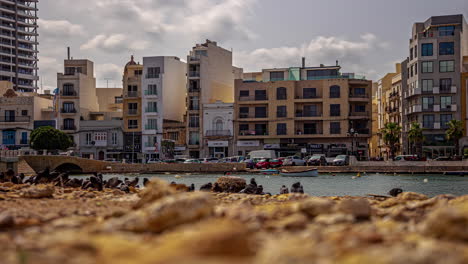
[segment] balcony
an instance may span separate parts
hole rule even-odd
[[[294,98],[296,99],[302,99],[300,100],[309,99],[320,99],[323,97],[320,95],[299,95]]]
[[[267,130],[253,130],[251,131],[239,131],[239,135],[242,136],[265,136],[269,135]]]
[[[77,110],[75,109],[66,109],[62,108],[60,112],[64,114],[73,114],[77,113]]]
[[[296,112],[295,116],[300,118],[303,117],[322,117],[322,113],[316,112]]]
[[[20,141],[20,145],[29,145],[29,141],[27,140],[25,140],[21,139]]]
[[[4,116],[0,117],[0,123],[26,123],[30,122],[30,116]]]
[[[369,98],[369,94],[358,94],[350,93],[349,96],[349,98],[362,98],[366,99]]]
[[[457,87],[455,86],[441,86],[440,89],[440,93],[457,93]]]
[[[200,88],[196,87],[189,87],[189,93],[199,93],[200,92]]]
[[[144,78],[149,79],[155,79],[159,78],[159,74],[148,74],[144,76],[146,77]]]
[[[74,125],[63,125],[65,126],[61,126],[61,130],[66,131],[76,130],[76,126]]]
[[[268,100],[268,96],[266,95],[256,95],[252,96],[243,96],[239,97],[239,101],[264,101]]]
[[[146,109],[145,107],[145,112],[148,113],[157,113],[158,112],[156,108],[148,107]]]
[[[349,116],[354,117],[369,117],[369,113],[368,111],[365,111],[361,112],[351,112],[350,111]]]
[[[317,130],[319,129],[307,129],[301,130],[303,129],[297,129],[295,135],[323,135],[323,131]],[[338,132],[337,134],[339,134]],[[338,130],[339,132],[339,129]]]
[[[266,114],[254,114],[244,113],[240,113],[239,116],[240,119],[253,119],[268,118],[268,115]]]
[[[138,96],[138,91],[127,91],[127,97],[132,98],[137,98]]]
[[[230,130],[207,130],[205,136],[231,136],[232,134]]]
[[[358,129],[354,130],[358,133],[359,136],[359,134],[362,135],[369,135],[370,133],[370,129],[368,128],[360,128],[362,129]]]
[[[193,78],[197,78],[200,77],[200,72],[198,71],[189,71],[188,76]]]
[[[147,125],[149,124],[145,125],[145,130],[157,130],[157,126],[153,125]]]
[[[397,97],[399,97],[399,92],[393,92],[389,94],[389,98],[392,98],[390,99]]]
[[[60,94],[61,96],[66,97],[68,96],[73,97],[77,96],[77,92],[73,90],[74,91],[61,91]]]
[[[138,110],[136,109],[129,109],[128,111],[128,115],[137,115],[138,114]]]
[[[156,96],[158,95],[157,92],[158,91],[145,90],[144,93],[146,96]]]
[[[406,92],[405,97],[406,98],[417,95],[420,95],[422,92],[420,88],[413,88],[415,89],[410,89]]]

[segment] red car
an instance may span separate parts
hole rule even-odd
[[[256,168],[259,169],[266,169],[270,168],[279,167],[282,165],[282,161],[277,159],[263,159],[258,162],[257,161]]]

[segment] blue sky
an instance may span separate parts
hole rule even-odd
[[[193,45],[208,39],[216,40],[221,46],[234,51],[234,64],[248,71],[256,71],[262,68],[298,66],[303,55],[307,58],[307,65],[332,64],[339,60],[344,72],[356,72],[374,80],[394,69],[394,63],[403,60],[407,55],[408,41],[412,24],[436,15],[461,14],[468,16],[468,3],[464,0],[447,0],[443,1],[425,0],[396,0],[392,1],[376,0],[330,0],[324,1],[310,0],[117,0],[40,0],[39,5],[39,17],[40,51],[39,60],[40,74],[44,88],[56,87],[56,73],[62,71],[67,46],[71,46],[73,58],[87,58],[94,61],[98,86],[105,87],[108,78],[111,87],[120,87],[123,67],[133,53],[139,62],[143,56],[177,56],[184,59]]]

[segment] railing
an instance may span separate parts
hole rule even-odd
[[[155,79],[159,78],[159,74],[146,74],[145,77],[147,79]]]
[[[349,98],[369,98],[369,94],[355,94],[351,93],[350,95],[349,93]]]
[[[369,112],[368,111],[365,111],[361,112],[350,112],[350,116],[369,116]]]
[[[129,115],[137,115],[138,114],[138,110],[136,109],[129,109],[128,112]]]
[[[230,130],[207,130],[206,132],[206,136],[231,136],[232,134]]]
[[[145,125],[145,129],[148,130],[157,130],[157,126],[151,125],[147,125],[149,124]]]
[[[265,115],[261,114],[254,114],[244,113],[240,113],[239,116],[240,119],[255,118],[268,118],[268,116],[266,113]]]
[[[61,126],[61,130],[67,131],[68,130],[76,130],[76,126],[74,125],[69,125],[65,126]]]
[[[75,91],[61,91],[60,94],[62,96],[77,96],[77,92]]]
[[[279,135],[287,135],[287,130],[285,129],[279,129],[281,130],[277,130],[276,134]]]
[[[433,112],[434,110],[434,105],[429,105],[424,107],[422,107],[422,111],[427,112]]]
[[[297,129],[295,134],[298,135],[319,135],[323,134],[323,132],[317,129],[307,129],[301,130],[303,129]]]
[[[66,109],[62,108],[61,111],[61,113],[77,113],[77,110],[75,109]]]
[[[200,88],[193,87],[189,87],[189,93],[200,92]]]
[[[20,141],[20,145],[29,145],[29,141],[27,140],[25,140],[21,139]]]
[[[322,115],[322,113],[314,112],[296,112],[295,116],[298,117],[321,117]]]
[[[356,129],[356,131],[358,134],[362,134],[366,135],[370,134],[370,129],[366,128],[364,129]]]
[[[157,94],[158,96],[157,91],[145,90],[144,94],[149,96],[152,95],[157,96]]]
[[[133,98],[138,97],[138,91],[127,91],[127,97],[131,97]]]
[[[268,131],[264,130],[255,130],[251,131],[239,131],[239,135],[242,136],[261,136],[268,135]]]
[[[301,95],[299,95],[294,98],[299,99],[319,99],[323,97],[320,95],[311,95],[307,96]]]
[[[146,109],[145,107],[145,112],[148,113],[157,113],[157,111],[158,113],[157,108],[147,107]]]
[[[268,100],[268,96],[266,95],[256,95],[252,96],[243,96],[239,97],[239,101],[264,101]]]
[[[189,105],[188,110],[192,111],[196,111],[200,110],[200,107],[198,106],[190,106]]]
[[[399,96],[399,92],[392,92],[391,94],[390,92],[390,96],[389,94],[390,98],[391,98]]]
[[[19,122],[30,122],[30,116],[1,116],[0,118],[0,122],[10,123]]]
[[[200,144],[199,141],[199,140],[194,141],[196,140],[189,140],[189,145],[191,145],[195,146]]]
[[[189,77],[200,77],[200,72],[198,71],[189,71]]]

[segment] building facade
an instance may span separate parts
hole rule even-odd
[[[306,154],[321,153],[331,156],[352,153],[364,158],[368,156],[368,147],[367,142],[371,135],[371,96],[372,82],[351,74],[341,74],[339,66],[305,67],[304,62],[302,67],[298,67],[279,69],[265,69],[261,73],[251,74],[244,74],[250,78],[244,80],[238,79],[235,83],[234,128],[236,155],[247,155],[251,150],[266,149],[274,150],[281,156],[294,155],[300,153]]]
[[[85,158],[101,160],[109,160],[113,159],[118,160],[122,160],[123,146],[123,128],[122,120],[85,120],[80,122],[80,129],[79,133],[80,151],[81,157]]]
[[[38,77],[37,72],[38,68],[37,65],[38,59],[37,55],[38,51],[38,41],[37,22],[38,18],[37,13],[37,4],[38,0],[32,0],[28,1],[24,0],[20,1],[5,0],[0,3],[1,38],[0,47],[0,81],[8,81],[13,83],[15,91],[29,92],[33,92],[37,90],[37,85]]]
[[[208,153],[207,156],[211,157],[222,158],[234,155],[234,146],[233,137],[234,103],[225,103],[218,101],[211,104],[204,104],[203,109],[203,133],[204,137],[203,148],[203,153]]]
[[[163,159],[171,159],[175,158],[179,156],[186,156],[185,153],[187,149],[186,146],[186,124],[185,120],[183,121],[171,120],[165,119],[163,122],[163,141],[173,142],[173,149],[170,151],[163,152]]]
[[[420,123],[424,136],[423,149],[424,155],[429,157],[440,156],[451,156],[454,152],[454,144],[446,140],[445,133],[449,121],[453,119],[464,120],[466,116],[461,107],[462,103],[465,99],[462,95],[461,73],[463,57],[468,55],[468,27],[463,15],[452,15],[448,16],[435,16],[422,23],[417,23],[413,25],[409,48],[409,58],[406,70],[408,75],[406,80],[407,86],[402,95],[408,106],[404,110],[407,120],[405,130],[408,131],[412,122]]]

